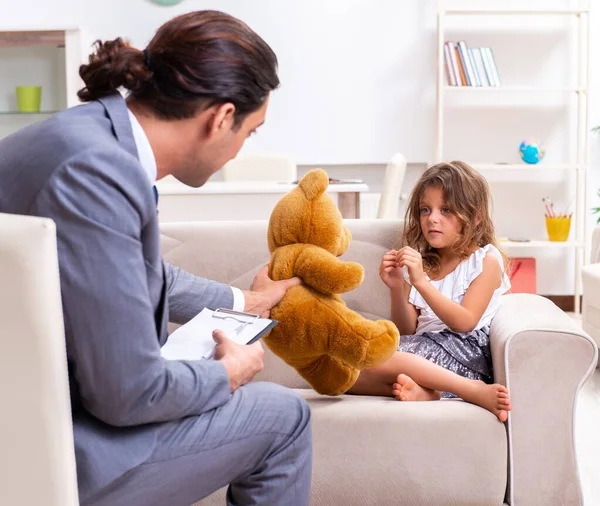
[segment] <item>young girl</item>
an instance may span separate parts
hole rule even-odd
[[[381,366],[363,371],[351,392],[366,395],[393,395],[401,401],[436,400],[443,396],[459,396],[492,412],[504,422],[511,407],[507,388],[494,383],[489,338],[489,326],[500,305],[500,297],[511,287],[505,271],[505,258],[498,248],[489,210],[490,194],[486,180],[465,162],[438,163],[425,172],[412,192],[406,216],[403,238],[404,247],[387,253],[381,262],[380,277],[391,291],[392,317],[401,334],[398,352],[387,362]]]

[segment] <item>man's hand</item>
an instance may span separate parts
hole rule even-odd
[[[222,362],[229,376],[231,393],[252,380],[256,374],[262,370],[264,366],[263,362],[264,350],[259,340],[251,345],[240,345],[227,338],[223,331],[219,330],[214,330],[213,335],[216,345],[213,356],[214,359]]]
[[[269,317],[270,311],[274,306],[280,302],[288,289],[301,284],[301,279],[296,277],[286,280],[274,281],[269,278],[268,273],[268,266],[265,266],[256,276],[253,281],[249,291],[244,291],[245,303],[244,311],[258,314],[264,317]]]

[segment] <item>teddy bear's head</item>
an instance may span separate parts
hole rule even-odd
[[[344,225],[340,211],[331,198],[325,193],[329,183],[328,173],[321,169],[314,169],[305,174],[299,182],[297,187],[282,197],[276,205],[271,214],[268,230],[268,242],[270,253],[280,247],[298,243],[316,245],[326,250],[334,255],[339,256],[346,251],[351,241],[351,233]]]

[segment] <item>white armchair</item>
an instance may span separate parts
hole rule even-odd
[[[0,214],[0,336],[2,348],[0,355],[0,398],[3,402],[0,423],[0,505],[78,506],[78,499],[65,342],[60,289],[55,224],[49,219]]]
[[[582,268],[583,297],[582,324],[584,331],[588,333],[600,347],[600,227],[596,227],[593,233],[590,259],[590,263]]]
[[[397,219],[398,210],[402,187],[406,172],[407,162],[405,156],[400,153],[396,153],[392,158],[385,171],[381,195],[377,215],[377,219]]]
[[[227,163],[222,169],[223,179],[226,181],[266,181],[291,182],[297,179],[297,166],[294,160],[286,156],[272,155],[246,155],[244,156],[239,156]]]

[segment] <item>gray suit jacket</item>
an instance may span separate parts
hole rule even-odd
[[[173,266],[163,265],[160,252],[158,219],[151,185],[139,161],[124,100],[117,94],[99,101],[66,110],[45,121],[26,128],[0,141],[0,212],[49,217],[56,221],[65,328],[66,334],[79,487],[83,497],[104,486],[144,461],[152,452],[156,442],[157,424],[200,414],[226,403],[229,398],[229,381],[224,367],[216,361],[166,361],[161,358],[160,347],[167,341],[167,320],[184,323],[205,307],[233,307],[233,296],[228,286],[194,277]]]

